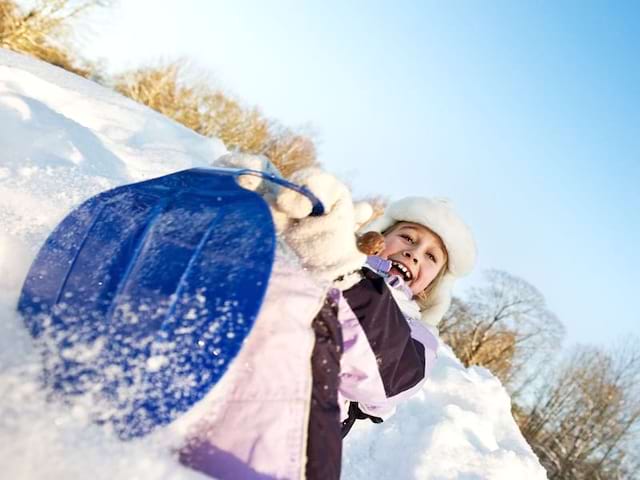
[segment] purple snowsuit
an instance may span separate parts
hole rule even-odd
[[[180,454],[183,464],[219,479],[339,479],[340,473],[343,428],[348,430],[356,418],[371,417],[379,420],[388,417],[397,403],[420,388],[435,361],[437,341],[427,328],[415,321],[408,321],[398,307],[384,278],[364,269],[362,281],[343,292],[321,286],[296,264],[279,256],[276,261],[263,306],[250,335],[222,380],[205,399],[196,406],[199,418]]]

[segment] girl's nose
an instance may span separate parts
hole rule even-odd
[[[409,251],[404,251],[403,254],[406,258],[408,258],[415,264],[419,263],[418,262],[418,259],[412,255]]]

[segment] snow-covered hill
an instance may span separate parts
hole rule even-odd
[[[203,476],[179,466],[171,449],[175,439],[160,436],[123,444],[84,418],[82,413],[47,403],[38,388],[38,358],[14,308],[24,276],[41,243],[66,212],[98,191],[194,166],[204,166],[226,151],[221,142],[201,137],[160,115],[102,87],[44,63],[0,49],[0,269],[0,477],[16,479],[195,479]],[[402,406],[394,417],[381,425],[360,423],[347,438],[343,478],[352,480],[391,479],[544,479],[546,474],[519,432],[511,416],[509,397],[497,380],[483,368],[463,368],[444,344],[433,375],[419,395]]]

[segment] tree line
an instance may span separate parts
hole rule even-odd
[[[549,309],[542,294],[528,282],[504,271],[490,270],[485,273],[484,281],[472,289],[462,298],[455,298],[443,321],[439,334],[466,366],[478,365],[489,369],[500,379],[511,395],[513,415],[523,434],[539,458],[551,480],[603,480],[636,478],[640,462],[640,344],[637,338],[629,338],[610,350],[588,346],[577,346],[564,353],[560,348],[564,330],[563,325]],[[603,327],[608,319],[602,319]]]
[[[505,271],[486,271],[484,281],[461,297],[455,298],[440,327],[440,335],[465,365],[486,367],[501,380],[511,395],[513,415],[522,432],[545,468],[551,480],[632,479],[640,464],[640,343],[632,338],[610,351],[590,346],[578,346],[563,354],[561,347],[565,328],[547,306],[543,295],[528,282]],[[27,9],[14,0],[0,0],[0,47],[30,55],[102,84],[154,109],[202,135],[220,138],[229,149],[267,155],[286,176],[300,168],[317,163],[315,142],[309,133],[285,126],[213,85],[205,76],[191,71],[184,60],[145,66],[109,78],[98,66],[81,57],[73,48],[75,26],[90,9],[110,7],[109,0],[36,0]],[[378,212],[384,207],[379,199],[373,199]]]

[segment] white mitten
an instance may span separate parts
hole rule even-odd
[[[273,182],[264,179],[258,176],[246,174],[238,177],[238,182],[243,188],[257,192],[266,200],[270,207],[276,232],[280,233],[287,227],[289,219],[286,214],[273,207],[279,186]],[[213,162],[212,166],[226,168],[249,169],[261,171],[278,177],[282,177],[281,173],[273,163],[266,157],[262,155],[256,155],[236,152],[223,155]]]
[[[296,172],[290,177],[291,181],[308,188],[324,204],[326,214],[316,217],[308,217],[312,209],[311,202],[299,193],[282,188],[277,197],[276,207],[291,219],[288,226],[284,231],[285,240],[296,253],[305,267],[318,278],[325,281],[333,281],[359,270],[365,264],[366,256],[357,249],[355,233],[357,216],[361,217],[366,207],[354,207],[349,189],[333,176],[313,166]],[[344,284],[340,287],[348,288]]]
[[[221,167],[256,170],[281,177],[281,173],[266,156],[236,152],[223,155],[214,161],[212,166]],[[275,193],[275,184],[269,182],[258,176],[250,175],[243,175],[238,178],[238,182],[243,188],[261,193]]]

